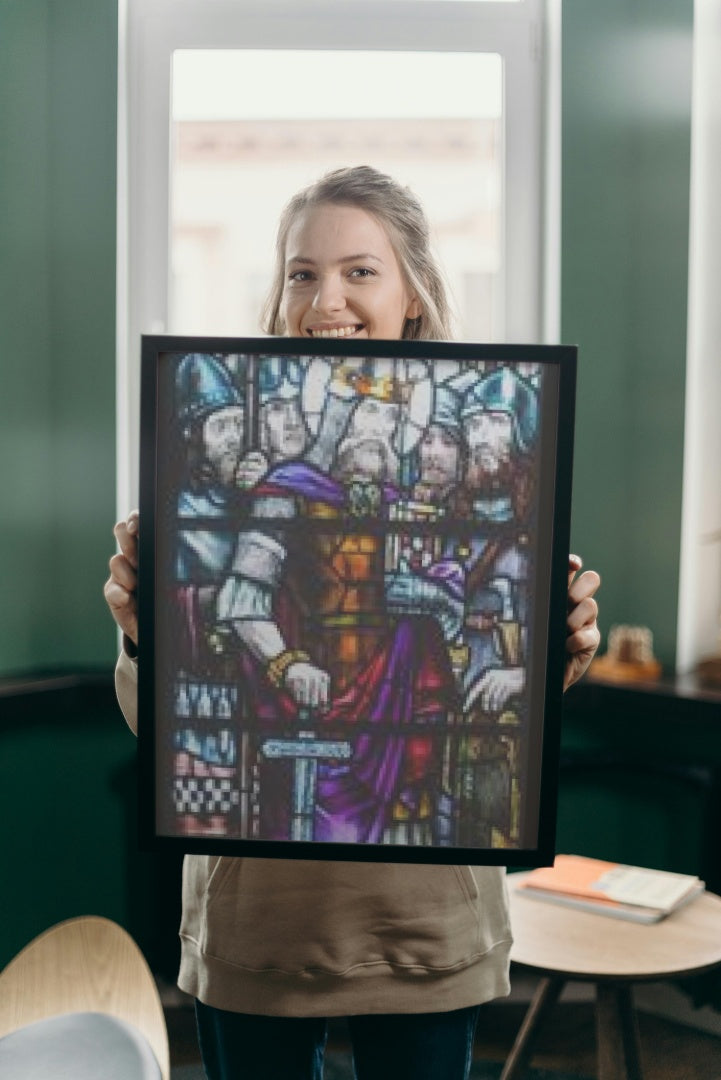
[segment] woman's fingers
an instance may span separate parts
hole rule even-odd
[[[115,537],[121,552],[133,566],[137,567],[139,516],[137,511],[133,511],[125,521],[121,521],[116,524],[113,530]]]
[[[568,596],[569,600],[569,611],[587,598],[593,597],[600,586],[601,580],[598,573],[589,569],[583,573],[569,584]]]
[[[137,645],[138,637],[137,603],[135,593],[130,591],[118,582],[112,575],[104,585],[104,595],[114,620],[123,632]]]
[[[569,559],[567,632],[566,645],[567,656],[564,681],[564,690],[578,680],[588,668],[600,642],[600,633],[597,626],[598,606],[594,596],[601,583],[600,576],[594,571],[586,571],[575,577],[582,567],[582,560],[577,556],[570,555]]]
[[[137,591],[137,572],[135,567],[128,559],[125,555],[117,554],[109,559],[110,579],[131,593]]]
[[[583,563],[580,556],[573,554],[569,554],[568,575],[568,587],[570,588],[576,574],[582,567]]]
[[[122,631],[137,645],[138,638],[137,601],[136,595],[137,586],[138,544],[139,514],[134,510],[125,521],[118,522],[113,529],[120,551],[112,556],[109,561],[110,575],[104,586],[104,596],[115,621]]]
[[[574,604],[570,609],[567,616],[567,629],[569,633],[573,633],[585,626],[595,624],[598,614],[598,604],[592,595],[588,595]]]

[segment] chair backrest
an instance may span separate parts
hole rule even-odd
[[[30,942],[0,973],[0,1037],[36,1021],[71,1013],[94,1012],[113,1016],[135,1027],[145,1036],[157,1059],[164,1080],[169,1080],[170,1069],[167,1030],[162,1006],[154,978],[139,948],[127,932],[111,920],[95,916],[82,916],[55,925]]]

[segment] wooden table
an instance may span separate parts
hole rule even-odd
[[[658,923],[643,924],[581,911],[527,897],[516,887],[526,874],[508,874],[514,944],[510,956],[514,962],[543,975],[501,1075],[501,1080],[519,1080],[529,1063],[540,1024],[556,1002],[566,981],[590,981],[596,986],[596,1020],[599,1080],[642,1080],[637,1027],[632,998],[632,983],[694,975],[721,966],[721,898],[708,891]]]

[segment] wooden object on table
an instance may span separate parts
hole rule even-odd
[[[662,666],[653,655],[653,637],[649,628],[638,626],[616,625],[609,630],[606,654],[594,659],[589,670],[596,677],[620,682],[651,681],[659,678],[662,673]]]
[[[0,1038],[33,1022],[72,1013],[95,1012],[115,1017],[135,1027],[145,1036],[155,1055],[164,1080],[168,1080],[170,1073],[168,1037],[163,1009],[154,979],[139,948],[127,932],[111,920],[95,916],[84,916],[58,923],[30,942],[0,973]]]
[[[634,983],[694,975],[721,966],[721,898],[708,891],[659,922],[650,925],[607,918],[601,915],[530,900],[515,886],[526,877],[526,873],[508,875],[513,936],[512,961],[538,973],[542,977],[502,1073],[501,1080],[520,1080],[530,1060],[536,1035],[567,981],[593,982],[596,988],[596,1020],[599,1080],[643,1080],[631,988]]]

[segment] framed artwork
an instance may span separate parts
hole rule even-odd
[[[539,865],[553,861],[565,632],[576,355],[575,348],[337,339],[144,337],[142,354],[139,711],[142,843],[200,853],[375,861]]]

